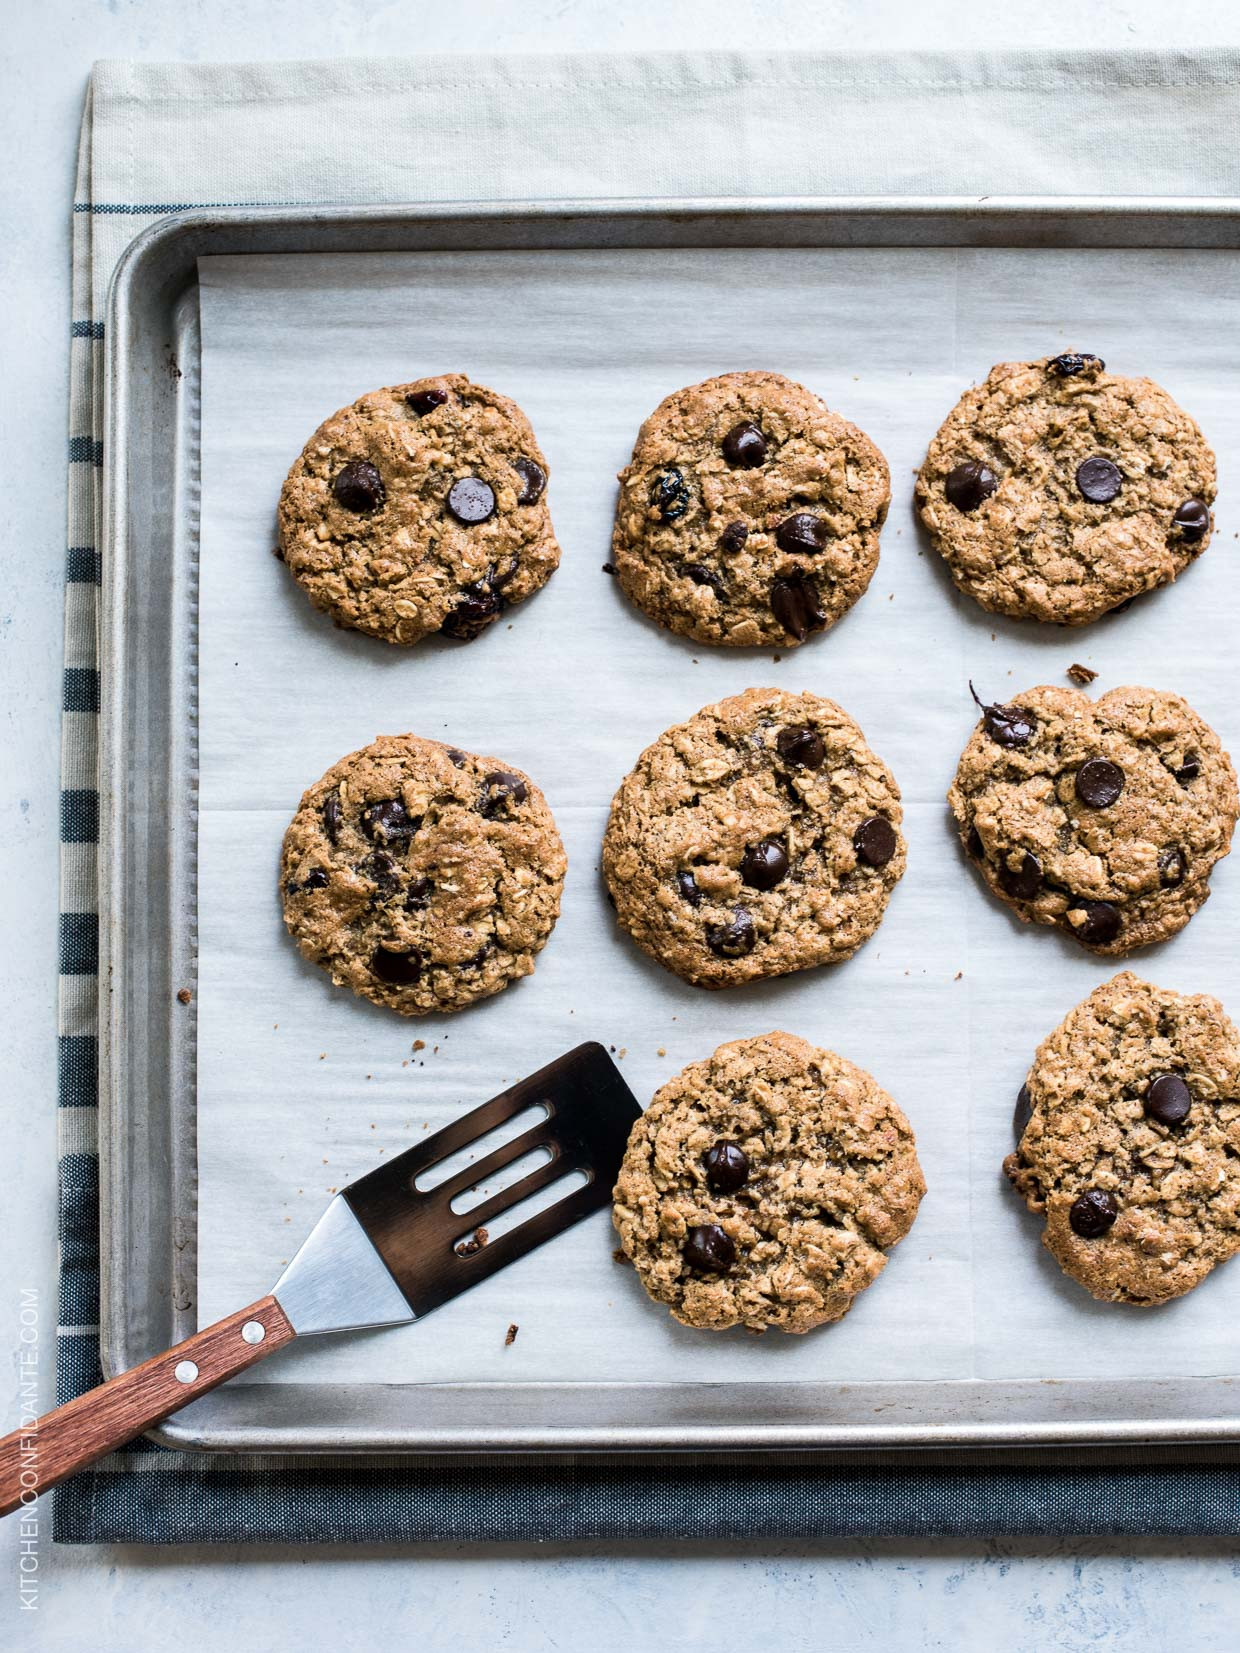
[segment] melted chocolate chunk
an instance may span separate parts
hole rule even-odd
[[[1016,899],[1026,901],[1034,900],[1041,890],[1043,882],[1042,866],[1037,856],[1026,850],[1016,870],[1009,866],[1005,860],[1000,867],[999,876],[1005,890]]]
[[[1119,1209],[1114,1196],[1108,1190],[1090,1189],[1079,1196],[1069,1210],[1069,1222],[1074,1232],[1082,1238],[1091,1239],[1100,1237],[1112,1227],[1118,1217]]]
[[[1076,376],[1087,371],[1102,372],[1105,368],[1105,362],[1095,355],[1084,353],[1063,353],[1051,359],[1047,365],[1049,370],[1059,376],[1064,378]]]
[[[386,496],[385,486],[378,470],[370,461],[357,460],[346,463],[333,479],[332,492],[341,506],[356,514],[370,514],[384,504]]]
[[[447,509],[457,522],[465,526],[476,526],[488,520],[496,513],[496,495],[490,484],[477,476],[467,476],[454,482],[447,497]]]
[[[947,500],[956,509],[965,514],[972,514],[990,497],[994,494],[998,486],[998,478],[991,468],[981,462],[969,461],[955,466],[945,478],[944,489]]]
[[[727,592],[722,576],[704,565],[696,563],[683,564],[682,573],[697,584],[709,587],[721,602],[726,600]]]
[[[969,687],[972,697],[982,711],[983,726],[987,735],[998,744],[1006,749],[1017,749],[1031,742],[1037,733],[1037,723],[1032,713],[1017,705],[984,704],[977,695],[970,681]]]
[[[415,835],[421,824],[421,818],[410,816],[402,800],[396,798],[377,802],[364,808],[361,818],[363,829],[373,842],[380,844],[408,839]]]
[[[478,637],[504,610],[505,603],[493,587],[482,581],[464,588],[462,599],[443,621],[440,628],[442,634],[457,640],[471,641]]]
[[[514,461],[513,468],[522,479],[522,487],[517,497],[517,505],[532,505],[540,500],[545,490],[547,478],[544,469],[536,461],[522,457]]]
[[[740,869],[742,880],[748,886],[765,891],[775,888],[788,875],[789,861],[785,842],[780,838],[768,837],[747,848],[741,860]]]
[[[1123,769],[1113,761],[1100,757],[1093,757],[1084,762],[1077,771],[1075,779],[1075,791],[1079,800],[1091,808],[1106,808],[1114,804],[1123,792],[1125,777]]]
[[[1072,926],[1073,933],[1080,939],[1090,945],[1108,945],[1118,937],[1122,924],[1121,914],[1118,908],[1106,901],[1085,900],[1074,902],[1069,911],[1069,917],[1074,912],[1082,913],[1084,921],[1078,926]]]
[[[725,1140],[719,1140],[713,1144],[703,1157],[703,1165],[708,1185],[717,1192],[734,1192],[746,1184],[750,1171],[749,1159],[737,1143]]]
[[[771,586],[770,601],[772,612],[783,629],[799,641],[803,641],[810,632],[823,629],[826,624],[826,615],[817,586],[806,573],[798,569],[791,569],[777,576]]]
[[[734,1264],[736,1257],[735,1244],[719,1224],[703,1224],[689,1228],[683,1250],[684,1258],[689,1267],[701,1272],[724,1273]]]
[[[502,813],[510,816],[517,806],[528,798],[528,789],[524,780],[508,772],[496,771],[484,777],[479,811],[486,819],[495,819]]]
[[[677,886],[681,897],[693,907],[699,907],[703,899],[703,893],[699,888],[692,872],[688,870],[679,870],[676,875]]]
[[[731,554],[737,553],[745,547],[749,534],[748,526],[743,521],[733,521],[725,526],[720,537],[719,546],[721,551]]]
[[[820,769],[825,757],[825,747],[821,736],[814,729],[804,726],[795,726],[782,729],[776,739],[776,747],[780,756],[793,767],[815,770]]]
[[[860,824],[853,835],[854,851],[861,862],[873,868],[882,868],[892,859],[898,846],[898,838],[894,826],[886,816],[878,815],[869,818]]]
[[[779,548],[790,555],[816,555],[824,549],[830,537],[830,531],[824,518],[803,512],[791,515],[780,522],[775,531],[775,539]]]
[[[1203,539],[1210,527],[1210,512],[1204,501],[1191,497],[1179,506],[1172,517],[1172,526],[1178,530],[1181,537],[1188,542],[1195,542]]]
[[[1013,1126],[1014,1134],[1018,1142],[1032,1117],[1033,1110],[1031,1093],[1027,1082],[1022,1084],[1018,1093],[1013,1118]]]
[[[1083,461],[1076,470],[1076,485],[1083,498],[1092,503],[1108,503],[1120,493],[1123,483],[1123,474],[1112,461],[1098,454]]]
[[[756,941],[756,933],[751,915],[746,909],[738,907],[734,910],[732,918],[727,924],[708,925],[706,929],[707,946],[718,956],[727,959],[734,959],[746,956],[753,951]]]
[[[343,823],[341,805],[338,791],[334,791],[326,797],[322,807],[322,814],[325,833],[332,845],[338,843]]]
[[[767,439],[759,427],[751,422],[742,422],[731,428],[723,438],[722,449],[726,461],[731,468],[759,468],[766,460],[768,448]]]
[[[434,386],[410,393],[406,399],[411,410],[418,416],[422,416],[449,401],[449,392],[441,387]]]
[[[374,954],[371,961],[372,973],[387,984],[395,986],[406,986],[415,984],[421,977],[423,969],[423,957],[417,949],[397,951],[379,947]]]
[[[1176,888],[1182,884],[1187,874],[1187,859],[1184,851],[1178,846],[1169,846],[1160,851],[1158,866],[1161,886],[1165,888]]]

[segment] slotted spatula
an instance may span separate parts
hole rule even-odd
[[[214,1387],[302,1335],[415,1321],[607,1204],[639,1106],[600,1043],[585,1043],[337,1193],[269,1295],[0,1441],[0,1516],[130,1440]],[[525,1111],[540,1106],[545,1115],[537,1124],[423,1191],[415,1185],[426,1173]],[[575,1172],[585,1174],[586,1183],[484,1244],[478,1232],[510,1209]],[[551,1156],[522,1178],[459,1214],[451,1202],[538,1148]]]

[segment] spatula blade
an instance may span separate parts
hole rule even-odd
[[[608,1204],[632,1124],[642,1111],[601,1044],[585,1043],[348,1186],[335,1200],[273,1290],[298,1335],[419,1318]],[[544,1109],[545,1117],[501,1147],[428,1189],[418,1189],[417,1180],[531,1107]],[[452,1212],[452,1202],[536,1148],[549,1158],[515,1182],[462,1212]],[[553,1190],[574,1172],[579,1174],[558,1199],[494,1238],[479,1242],[479,1230],[542,1190]]]

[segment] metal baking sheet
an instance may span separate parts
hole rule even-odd
[[[998,1233],[968,1207],[978,1178],[992,1184],[1010,1103],[1030,1045],[1107,970],[1046,936],[1016,935],[955,864],[939,804],[951,756],[917,764],[918,727],[890,728],[895,698],[872,687],[893,674],[871,604],[923,605],[926,644],[951,653],[936,665],[954,685],[976,656],[1013,683],[1060,677],[1070,658],[1105,664],[1105,683],[1132,680],[1157,649],[1175,666],[1154,680],[1184,690],[1227,735],[1221,680],[1191,655],[1194,618],[1227,609],[1221,554],[1123,622],[1039,638],[966,609],[959,652],[948,582],[915,562],[919,546],[907,517],[907,469],[920,456],[885,435],[876,385],[823,383],[830,361],[768,360],[760,328],[747,331],[745,357],[802,376],[872,432],[894,461],[895,506],[875,587],[838,633],[782,660],[690,649],[649,629],[657,676],[679,679],[668,702],[621,719],[615,741],[587,738],[592,799],[571,799],[565,825],[595,838],[611,788],[647,738],[707,700],[755,682],[802,683],[843,700],[898,772],[910,807],[911,869],[881,934],[852,965],[735,995],[695,995],[615,945],[618,958],[668,1007],[667,1060],[657,1060],[646,1024],[628,1076],[639,1094],[722,1038],[784,1024],[865,1060],[905,1105],[919,1130],[932,1196],[883,1280],[840,1329],[797,1342],[692,1338],[642,1302],[622,1303],[611,1357],[530,1337],[516,1381],[498,1378],[481,1342],[456,1370],[436,1342],[433,1382],[409,1383],[340,1349],[203,1400],[164,1429],[170,1441],[261,1450],[395,1450],[835,1447],[1052,1441],[1222,1439],[1236,1432],[1227,1355],[1214,1318],[1226,1312],[1222,1279],[1109,1348],[1124,1310],[1093,1307],[1039,1263],[1035,1228],[1007,1206]],[[960,330],[977,332],[977,370],[1024,348],[1001,337],[1061,322],[1021,249],[1044,247],[1074,291],[1070,320],[1114,314],[1117,282],[1137,307],[1156,294],[1167,327],[1168,362],[1114,363],[1154,372],[1183,396],[1227,459],[1223,400],[1237,380],[1225,312],[1206,337],[1197,318],[1233,286],[1236,219],[1232,204],[948,203],[662,203],[639,206],[438,209],[420,214],[196,214],[152,230],[118,273],[110,332],[108,694],[104,715],[116,784],[106,800],[104,952],[113,983],[105,1005],[105,1359],[120,1368],[193,1329],[199,1309],[195,1028],[172,995],[195,980],[198,872],[198,256],[348,252],[333,268],[341,306],[364,285],[363,269],[403,268],[438,300],[493,305],[496,268],[523,268],[537,354],[540,307],[551,293],[567,315],[620,278],[640,303],[643,271],[682,272],[687,293],[730,265],[747,290],[817,280],[835,326],[870,327],[891,403],[901,328],[856,291],[905,296],[906,249],[989,248],[973,256],[924,254],[926,354],[911,340],[907,391],[925,440],[955,395],[950,375],[935,383],[924,362],[950,363]],[[612,592],[581,584],[602,524],[572,521],[572,458],[552,499],[567,561],[546,595],[515,619],[508,649],[550,644],[550,618],[617,628],[644,626]],[[1137,965],[1157,980],[1229,994],[1221,916],[1211,909],[1182,939]],[[479,1061],[417,1072],[418,1094],[436,1120],[480,1099],[487,1070]],[[880,1304],[903,1324],[929,1294],[961,1330],[957,1360],[949,1338],[892,1352]],[[733,361],[682,353],[675,328],[663,360],[652,338],[646,400]],[[916,1045],[882,1047],[884,1016],[924,1030],[927,1013],[945,1027],[920,1086]],[[323,1125],[323,1096],[313,1091],[304,1150],[345,1151],[363,1170],[366,1139]],[[572,997],[575,960],[567,912],[534,983]],[[1011,1056],[993,1072],[970,1069],[970,1030],[1011,1026]],[[952,896],[981,927],[953,983]],[[395,722],[376,715],[288,782],[294,792],[333,756]],[[297,429],[392,372],[371,374],[335,398],[317,386]],[[521,988],[495,1002],[518,1020],[501,1030],[505,1063],[519,1063]],[[1006,1249],[1027,1266],[1012,1297],[991,1262]],[[1027,1328],[1028,1365],[1004,1363],[997,1351]],[[361,1015],[351,1023],[385,1047],[399,1033]],[[324,655],[346,690],[354,660],[347,647]],[[557,463],[537,394],[520,394]],[[434,294],[426,253],[449,265],[452,279]],[[599,1278],[607,1299],[637,1294],[634,1281]],[[611,466],[614,471],[646,406],[635,404]],[[1205,1348],[1203,1360],[1167,1362],[1175,1342]],[[410,1335],[450,1341],[447,1317]],[[274,258],[272,282],[287,287],[295,261]],[[622,1016],[616,1028],[581,1027],[633,1046]],[[463,1051],[471,1017],[443,1024]],[[536,620],[553,595],[574,610]],[[610,1268],[604,1232],[593,1239],[599,1268]],[[268,1257],[256,1256],[255,1291],[266,1286]],[[866,1049],[866,998],[888,1007],[871,1021]],[[585,473],[598,473],[603,453],[581,454]],[[574,857],[582,887],[594,856]]]

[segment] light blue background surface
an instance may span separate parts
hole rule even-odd
[[[39,1291],[47,1340],[54,1322],[56,856],[70,199],[81,94],[96,57],[210,60],[430,51],[848,47],[1191,46],[1240,44],[1240,15],[1231,0],[1022,0],[989,9],[961,0],[644,0],[457,0],[439,9],[418,0],[48,0],[5,8],[0,152],[4,152],[0,449],[4,486],[3,579],[0,590],[0,984],[7,1070],[0,1088],[0,1280],[0,1429],[16,1415],[18,1291]],[[245,1644],[250,1653],[322,1644],[369,1651],[391,1626],[420,1649],[678,1649],[718,1653],[750,1648],[1101,1650],[1196,1653],[1235,1648],[1240,1545],[1161,1540],[936,1542],[843,1541],[813,1545],[652,1546],[316,1550],[52,1549],[44,1512],[38,1613],[18,1613],[15,1526],[0,1526],[0,1632],[7,1645],[42,1650],[168,1646],[194,1650]]]

